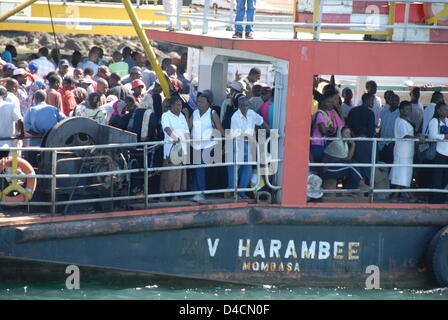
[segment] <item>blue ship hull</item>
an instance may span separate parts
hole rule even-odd
[[[448,224],[448,216],[434,211],[429,212],[408,210],[384,211],[369,209],[303,209],[267,207],[235,208],[234,209],[136,215],[107,218],[95,218],[71,221],[19,226],[5,226],[0,228],[0,251],[3,258],[46,262],[63,265],[72,265],[145,274],[154,278],[180,278],[250,284],[269,284],[365,287],[373,273],[368,269],[377,266],[380,288],[424,288],[437,286],[427,264],[428,247],[433,238],[441,228]]]

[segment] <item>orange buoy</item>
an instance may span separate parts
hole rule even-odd
[[[9,186],[2,191],[3,193],[2,200],[6,202],[27,202],[26,192],[32,196],[36,188],[37,182],[37,178],[26,178],[26,184],[24,189],[18,185],[16,180],[12,182]],[[24,174],[35,174],[34,169],[29,162],[21,158],[17,157],[17,165]],[[3,172],[6,168],[12,167],[13,161],[13,157],[9,157],[1,159],[0,164],[0,172]],[[20,193],[15,196],[8,196],[7,194],[12,191],[17,191]]]

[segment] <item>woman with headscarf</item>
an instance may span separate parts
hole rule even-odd
[[[119,99],[112,105],[113,109],[113,111],[109,120],[109,125],[115,127],[119,128],[121,123],[121,118],[123,117],[123,113],[126,106],[126,104],[123,100]]]
[[[114,111],[113,106],[114,104],[118,99],[119,98],[114,95],[108,95],[106,99],[106,103],[100,106],[106,113],[106,123],[108,124],[110,120],[111,116]]]
[[[20,102],[20,110],[23,117],[27,112],[29,108],[33,105],[33,100],[35,92],[42,89],[43,91],[45,88],[45,84],[41,81],[36,81],[30,85],[28,92],[28,96],[25,99]]]

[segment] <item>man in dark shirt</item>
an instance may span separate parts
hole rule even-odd
[[[375,131],[375,116],[372,110],[374,99],[374,95],[366,92],[362,97],[362,105],[351,109],[348,115],[347,124],[352,131],[354,137],[374,137]],[[372,141],[356,141],[356,146],[353,159],[359,163],[370,163],[372,154]],[[370,182],[370,175],[371,171],[370,168],[364,167],[358,169],[368,185]]]
[[[117,99],[123,100],[127,97],[132,95],[131,91],[123,85],[121,83],[121,78],[119,74],[117,73],[112,73],[109,78],[109,87],[110,89],[106,92],[106,96],[113,95],[114,95],[119,98]]]
[[[373,137],[375,133],[375,116],[372,110],[373,103],[374,99],[374,95],[369,93],[365,93],[362,97],[362,105],[354,108],[349,112],[347,120],[347,124],[351,129],[355,137]]]

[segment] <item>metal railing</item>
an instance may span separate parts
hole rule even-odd
[[[432,139],[425,139],[423,140],[415,138],[366,138],[362,137],[354,138],[315,138],[311,137],[310,141],[349,141],[372,142],[371,157],[370,163],[344,162],[333,163],[327,162],[322,162],[318,163],[312,162],[309,163],[309,168],[318,167],[337,167],[370,168],[371,170],[369,180],[370,183],[368,191],[357,189],[327,189],[321,188],[320,192],[327,193],[348,193],[352,192],[365,193],[369,193],[370,202],[372,203],[374,193],[385,193],[408,192],[416,193],[429,192],[448,193],[448,189],[424,188],[411,188],[389,189],[375,189],[376,168],[410,167],[413,168],[448,168],[448,165],[434,164],[425,163],[421,164],[417,164],[413,163],[409,164],[394,164],[378,163],[377,159],[378,142],[394,142],[398,141],[427,142],[448,142],[448,141]]]
[[[3,200],[3,194],[1,199],[0,206],[19,206],[28,205],[28,211],[30,206],[51,206],[51,214],[55,215],[58,206],[69,205],[95,203],[114,201],[144,200],[144,207],[148,208],[150,199],[165,197],[190,196],[201,194],[233,193],[236,202],[238,192],[253,192],[259,189],[261,181],[260,177],[263,176],[266,184],[275,191],[282,187],[273,185],[270,181],[269,172],[261,173],[261,165],[268,166],[272,163],[280,162],[282,159],[273,159],[261,158],[261,146],[266,153],[270,142],[269,137],[263,145],[256,143],[256,161],[238,161],[238,148],[232,148],[235,152],[234,161],[219,162],[208,164],[192,164],[164,167],[149,167],[148,162],[148,155],[155,147],[161,147],[165,144],[172,144],[172,142],[162,141],[119,144],[97,145],[52,148],[42,147],[0,147],[0,151],[37,151],[41,153],[51,152],[51,172],[42,174],[13,174],[1,172],[0,179],[17,179],[22,180],[28,178],[45,179],[50,180],[50,201],[7,202]],[[157,173],[170,170],[224,167],[234,166],[234,188],[217,189],[198,191],[184,191],[165,193],[150,194],[148,177],[152,173]],[[68,158],[57,158],[60,154],[83,151],[93,151],[119,149],[128,151],[143,147],[143,168],[126,168],[99,172],[79,173],[57,173],[58,164],[65,161],[86,159],[90,157]],[[69,200],[57,200],[58,190],[87,187],[92,186],[57,187],[57,182],[63,179],[74,179],[102,177],[109,177],[113,187],[114,176],[126,175],[130,185],[131,181],[131,174],[143,174],[143,195],[130,195],[130,186],[127,195],[116,196],[111,189],[109,197],[94,197],[87,199],[80,199],[72,200],[72,193]],[[238,188],[238,172],[237,168],[242,165],[249,165],[255,167],[258,178],[257,184],[252,187],[244,188]],[[214,141],[230,141],[237,142],[238,138],[214,138],[209,140],[185,140],[181,142],[187,144],[195,142]],[[92,156],[89,158],[103,158],[108,156],[101,155],[99,156]]]
[[[322,23],[324,5],[333,1],[336,5],[341,5],[340,1],[330,0],[315,0],[313,4],[319,8],[313,11],[313,23],[299,22],[283,22],[276,21],[256,22],[238,21],[238,25],[248,25],[270,27],[280,27],[291,31],[291,27],[296,34],[296,28],[301,28],[301,31],[313,33],[315,40],[320,40],[325,28],[335,27],[340,28],[355,28],[358,30],[347,30],[341,29],[335,30],[331,30],[332,33],[382,34],[387,36],[387,40],[391,40],[394,29],[404,29],[402,41],[407,41],[407,34],[409,29],[428,29],[447,30],[448,26],[433,24],[435,25],[409,24],[410,5],[414,3],[446,3],[445,1],[425,0],[418,1],[412,0],[395,0],[389,1],[389,15],[388,24],[384,25],[378,24],[354,23]],[[228,26],[236,24],[233,7],[229,11],[229,19],[209,18],[210,6],[210,0],[204,0],[204,10],[201,16],[194,14],[181,14],[179,11],[177,14],[157,13],[155,14],[170,17],[177,17],[178,27],[182,18],[192,20],[201,21],[202,34],[207,34],[209,29],[208,24],[211,22],[223,24],[222,28],[228,28]],[[395,24],[395,6],[396,2],[405,3],[404,24]],[[294,21],[298,11],[298,2],[294,0],[293,17]],[[385,0],[374,0],[369,2],[376,2],[383,3]],[[265,15],[257,15],[258,18]]]

